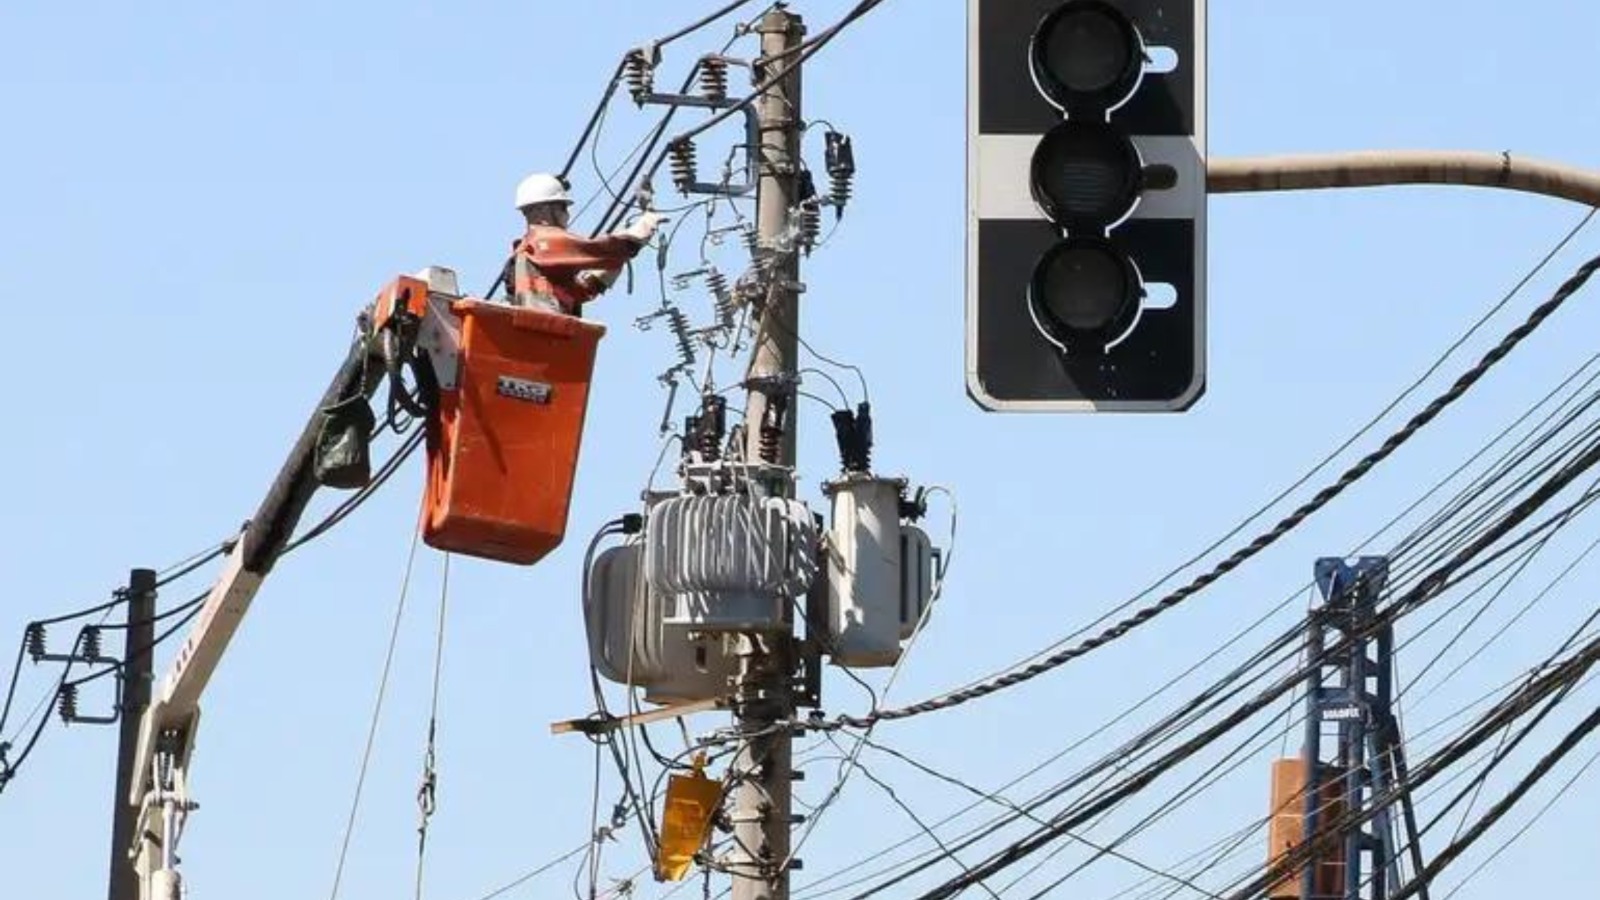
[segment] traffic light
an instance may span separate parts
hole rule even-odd
[[[1137,412],[1185,410],[1203,394],[1205,379],[1205,0],[969,0],[968,209],[966,312],[968,394],[990,411]]]

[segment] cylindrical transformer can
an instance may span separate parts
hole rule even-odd
[[[833,664],[853,668],[893,666],[902,651],[900,498],[904,480],[852,474],[823,486],[832,501],[828,567],[829,588],[828,625]]]

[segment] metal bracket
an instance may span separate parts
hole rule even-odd
[[[441,294],[430,293],[428,313],[419,325],[417,340],[417,347],[427,353],[431,362],[440,388],[448,390],[458,387],[460,357],[460,321],[450,309],[451,302],[457,298]]]
[[[746,142],[747,150],[744,163],[744,183],[727,185],[695,181],[685,187],[684,192],[690,194],[708,194],[720,196],[743,196],[756,192],[759,181],[757,171],[756,150],[761,144],[760,119],[752,104],[743,106],[742,113],[745,120]],[[726,98],[719,100],[690,95],[650,93],[642,98],[641,105],[689,106],[711,109],[729,109],[743,103],[742,99]]]
[[[1352,563],[1337,557],[1328,557],[1317,560],[1314,566],[1315,581],[1327,606],[1349,606],[1356,591],[1363,589],[1375,597],[1386,585],[1389,569],[1388,557],[1376,556],[1357,557]]]

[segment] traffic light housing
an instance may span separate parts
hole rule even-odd
[[[1133,412],[1186,410],[1203,394],[1205,379],[1205,0],[969,0],[968,201],[966,364],[968,393],[990,411]]]

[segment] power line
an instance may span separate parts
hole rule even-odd
[[[896,749],[868,740],[867,746],[891,756],[929,776],[961,789],[984,801],[1018,812],[1025,812],[1018,804],[998,794],[986,792],[960,779],[937,770]],[[1092,849],[1118,859],[1157,877],[1169,879],[1202,895],[1215,896],[1192,882],[1179,876],[1152,866],[1117,850],[1112,846],[1102,845],[1076,834],[1068,834],[1069,838]],[[1031,813],[1023,813],[1029,818],[1039,822]]]
[[[1266,872],[1237,887],[1230,895],[1230,900],[1246,900],[1257,895],[1269,884],[1304,865],[1315,855],[1321,853],[1332,836],[1363,825],[1374,817],[1378,811],[1433,780],[1493,736],[1501,727],[1513,722],[1553,695],[1563,694],[1600,661],[1600,639],[1596,639],[1574,654],[1523,685],[1479,719],[1460,736],[1412,769],[1406,781],[1375,797],[1363,808],[1349,810],[1327,822],[1316,838],[1298,845],[1286,853]],[[1437,856],[1430,870],[1440,863]]]
[[[1598,210],[1592,210],[1571,229],[1495,303],[1433,361],[1427,370],[1396,396],[1375,416],[1296,480],[1207,546],[1170,570],[1144,589],[1090,623],[1006,669],[1016,668],[1047,654],[1081,636],[1147,597],[1186,569],[1214,553],[1302,486],[1377,425],[1435,374],[1449,358],[1526,287],[1589,223]],[[1535,407],[1525,411],[1522,418],[1532,414]],[[1585,367],[1600,358],[1597,353]],[[1409,514],[1413,509],[1407,509],[1397,519]],[[1565,381],[1551,395],[1566,385]],[[989,676],[975,681],[987,681]]]
[[[1600,725],[1600,706],[1597,706],[1528,772],[1511,791],[1504,796],[1464,835],[1435,856],[1422,872],[1416,873],[1412,879],[1389,896],[1392,900],[1403,900],[1414,895],[1424,886],[1429,884],[1519,802],[1531,788],[1546,776],[1553,767]],[[1252,886],[1234,895],[1236,900],[1241,900],[1253,894]],[[1589,658],[1588,665],[1594,665],[1594,658]]]
[[[1156,688],[1109,720],[1002,785],[997,791],[1004,792],[1024,782],[1111,729],[1167,693],[1172,688],[1218,658],[1276,616],[1298,596],[1298,590],[1227,641],[1213,648],[1201,659]],[[1112,751],[1108,757],[1122,757],[1172,725],[1176,714],[1171,714],[1136,738]],[[912,842],[914,837],[893,844],[806,886],[805,890],[810,890],[841,875],[854,872],[859,866]],[[1251,663],[1237,667],[1206,692],[1213,693],[1226,689]],[[983,804],[975,802],[946,817],[935,826],[941,826],[962,817]],[[980,824],[971,834],[988,833],[1003,820],[996,819]],[[1046,794],[1031,800],[1029,806],[1034,807],[1056,794]],[[844,886],[849,887],[863,882],[857,879]],[[1274,641],[1287,640],[1281,633]],[[1298,634],[1298,626],[1289,634]],[[1262,656],[1258,651],[1251,659]],[[837,888],[822,893],[834,893]]]
[[[586,841],[574,849],[521,875],[509,882],[474,899],[476,900],[493,900],[579,855],[589,848],[590,842]]]
[[[626,71],[632,51],[620,59],[601,96],[559,174],[560,178],[566,178],[596,130]],[[705,28],[754,0],[734,0],[721,8],[662,37],[650,42],[648,46],[658,49]]]
[[[781,71],[764,79],[742,100],[721,110],[703,122],[673,137],[668,143],[669,148],[676,143],[689,140],[745,110],[784,81],[790,74],[846,28],[881,4],[885,0],[863,0],[833,25],[794,48],[800,55]],[[646,178],[652,177],[666,158],[664,149],[650,161],[646,173],[646,160],[642,159],[629,178],[627,184],[637,183],[642,172]],[[668,109],[661,122],[651,136],[651,153],[664,134],[676,111],[676,107]],[[613,206],[602,219],[602,223],[595,233],[610,227],[615,217],[626,211]],[[698,62],[680,89],[680,93],[689,90],[698,71]]]
[[[889,797],[892,802],[931,840],[936,844],[945,857],[956,862],[964,871],[968,871],[965,863],[938,836],[908,804],[902,800],[894,789],[875,775],[865,764],[854,759],[854,755],[865,742],[864,737],[854,750],[847,754],[847,764],[857,770]],[[999,895],[985,884],[979,884],[993,900],[1000,900]],[[827,739],[837,747],[837,742],[833,735],[829,734]],[[842,754],[844,749],[840,747]]]
[[[738,103],[720,111],[698,125],[674,137],[673,143],[690,139],[709,130],[734,115],[746,109],[778,85],[794,71],[852,24],[881,5],[885,0],[863,0],[837,22],[813,38],[792,49],[799,54],[796,59],[780,71],[766,78],[746,97]]]
[[[1299,684],[1301,673],[1294,673],[1239,707],[1234,712],[1120,783],[1116,788],[1053,817],[1048,825],[996,854],[976,869],[974,875],[958,877],[921,896],[930,899],[947,897],[978,878],[985,878],[1014,864],[1059,837],[1061,833],[1084,822],[1152,783],[1159,775],[1206,746]],[[1578,461],[1559,472],[1529,498],[1507,514],[1503,524],[1455,555],[1376,616],[1364,633],[1386,625],[1396,617],[1436,597],[1452,576],[1499,538],[1530,517],[1535,510],[1600,459],[1600,444],[1590,449]],[[1323,649],[1325,659],[1359,636],[1352,635],[1333,647]],[[1308,665],[1319,665],[1322,660],[1309,660]]]
[[[1571,522],[1571,517],[1563,514],[1556,517],[1556,521],[1561,522]],[[1112,755],[1115,756],[1120,754],[1125,756],[1128,752],[1128,748],[1122,748],[1115,754]],[[1447,476],[1446,481],[1442,482],[1440,486],[1436,486],[1434,490],[1437,490],[1437,487],[1441,486],[1445,483],[1448,483],[1449,478],[1454,477],[1453,475],[1451,476]],[[1548,463],[1542,468],[1548,469],[1554,463]],[[1502,529],[1499,533],[1503,535],[1508,532],[1506,530]],[[1294,631],[1290,632],[1291,635],[1297,633],[1299,629],[1298,630],[1298,626]],[[1521,516],[1521,518],[1525,519],[1526,515]],[[1433,493],[1435,491],[1430,491],[1429,494]],[[1396,582],[1396,586],[1398,586],[1399,582]],[[1293,595],[1291,595],[1291,600],[1293,599]],[[1077,780],[1081,781],[1081,777]],[[1168,721],[1171,721],[1170,717]],[[1084,774],[1090,774],[1089,772]],[[1059,794],[1059,791],[1055,792]],[[1479,549],[1482,550],[1481,546]],[[1386,528],[1388,527],[1390,526],[1386,526]],[[1483,545],[1486,546],[1488,545]],[[1192,703],[1191,706],[1192,708]]]
[[[333,900],[337,897],[359,806],[379,723],[405,606],[421,530],[414,532],[403,575],[389,640],[382,667],[376,696],[346,825],[337,860],[330,896]]]
[[[17,772],[31,755],[49,722],[49,716],[40,716],[38,722],[29,738],[16,759],[9,759],[10,743],[0,744],[0,794],[15,777]],[[64,666],[55,691],[51,696],[57,696],[62,685],[66,684],[73,663],[69,660]]]
[[[1513,834],[1482,861],[1441,899],[1449,900],[1485,868],[1507,850],[1539,821],[1555,804],[1565,797],[1577,780],[1585,774],[1600,758],[1600,751],[1593,755],[1561,785],[1539,810]]]
[[[1039,661],[980,684],[897,709],[870,711],[866,716],[839,716],[825,726],[864,728],[883,720],[905,718],[948,709],[1021,684],[1114,641],[1203,590],[1286,535],[1377,466],[1468,391],[1580,289],[1600,267],[1600,257],[1595,257],[1578,269],[1546,302],[1537,307],[1521,325],[1514,329],[1457,380],[1375,450],[1351,467],[1339,478],[1255,540],[1192,581],[1095,636]]]

